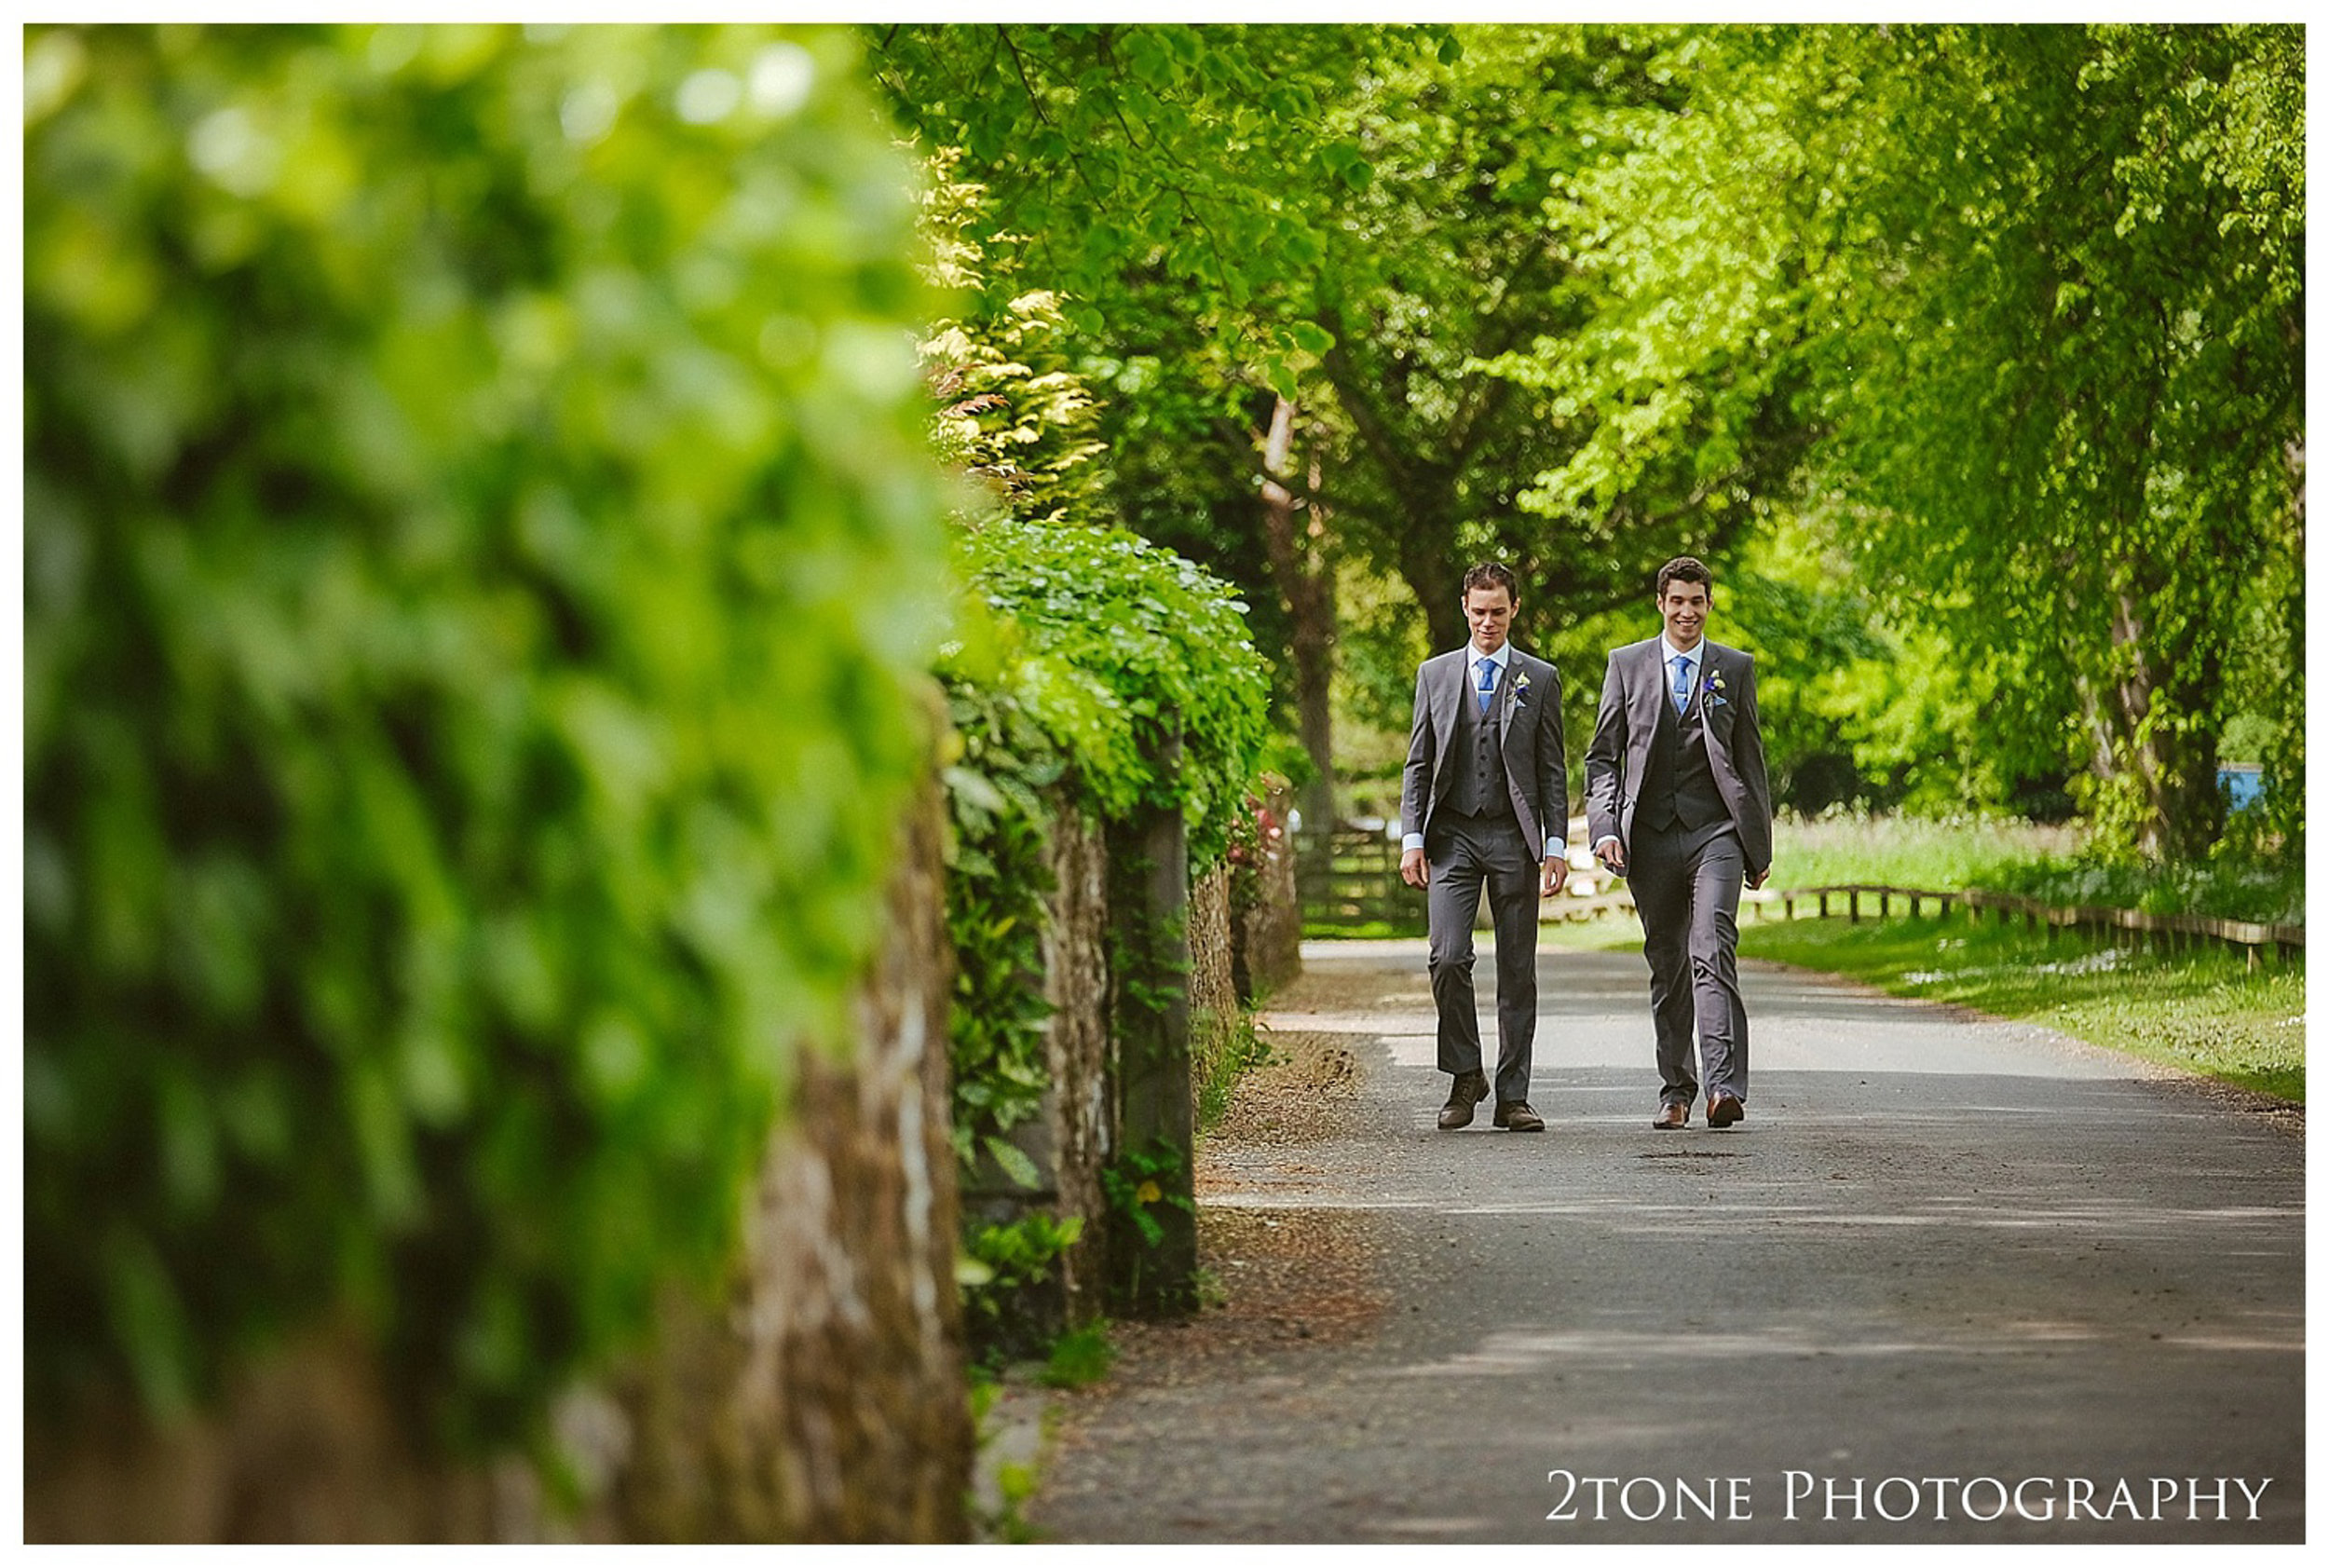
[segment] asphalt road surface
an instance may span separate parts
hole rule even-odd
[[[1250,1081],[1198,1165],[1210,1309],[1184,1326],[1120,1326],[1117,1374],[1067,1398],[1028,1517],[1047,1538],[1086,1542],[2302,1541],[2305,1527],[2302,1118],[2054,1035],[1764,963],[1741,965],[1753,1029],[1749,1118],[1731,1129],[1659,1132],[1643,961],[1635,953],[1544,952],[1532,1100],[1548,1131],[1521,1135],[1434,1126],[1449,1081],[1436,1070],[1421,942],[1306,944],[1304,978],[1265,1018],[1286,1060]],[[1493,1042],[1492,960],[1482,939],[1480,1013]]]

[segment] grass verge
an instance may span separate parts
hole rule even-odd
[[[1962,912],[1945,920],[1741,921],[1741,954],[1856,977],[1895,994],[1961,1004],[1994,1016],[2036,1023],[2079,1039],[2297,1104],[2304,1101],[2304,973],[2302,965],[2276,964],[2252,974],[2239,951],[2208,948],[2175,953],[2154,953],[2077,934],[2046,934],[2002,922],[1970,923]]]

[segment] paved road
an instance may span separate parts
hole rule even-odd
[[[1313,1090],[1275,1074],[1202,1152],[1200,1218],[1229,1302],[1181,1329],[1131,1329],[1120,1376],[1070,1400],[1030,1518],[1053,1538],[1090,1541],[2301,1541],[2305,1517],[2302,1124],[2038,1029],[1983,1019],[1766,964],[1742,965],[1754,1030],[1750,1118],[1733,1129],[1656,1133],[1645,974],[1638,954],[1546,952],[1533,1103],[1549,1122],[1545,1136],[1435,1130],[1446,1081],[1435,1069],[1420,942],[1307,944],[1305,980],[1265,1022],[1313,1062],[1345,1059]]]

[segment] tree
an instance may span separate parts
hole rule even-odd
[[[1469,559],[1498,554],[1521,571],[1529,634],[1541,639],[1643,591],[1657,562],[1685,547],[1718,555],[1738,536],[1755,479],[1739,460],[1704,467],[1700,451],[1677,450],[1592,506],[1523,508],[1531,477],[1564,462],[1590,426],[1519,376],[1482,373],[1518,349],[1563,338],[1593,314],[1593,281],[1575,269],[1567,188],[1583,169],[1617,152],[1623,117],[1647,102],[1673,107],[1681,88],[1652,74],[1656,53],[1626,31],[1389,29],[1111,29],[880,30],[889,80],[904,113],[930,137],[961,141],[996,197],[997,223],[1032,233],[1083,234],[1079,249],[1050,249],[1088,352],[1119,393],[1105,416],[1120,470],[1119,502],[1135,526],[1273,590],[1301,729],[1322,781],[1331,769],[1327,682],[1338,631],[1330,589],[1337,561],[1354,557],[1407,583],[1441,647],[1463,639],[1456,582]],[[979,78],[981,60],[1010,70]]]
[[[1639,154],[1604,171],[1584,197],[1607,221],[1600,260],[1634,305],[1605,316],[1577,355],[1541,357],[1540,379],[1571,382],[1609,410],[1598,435],[1546,488],[1555,495],[1598,494],[1707,413],[1736,440],[1757,433],[1724,406],[1778,409],[1808,438],[1802,472],[1809,488],[1851,511],[1858,561],[1873,583],[1970,652],[2009,660],[2026,677],[2001,689],[1991,718],[2088,765],[2087,800],[2107,835],[2157,852],[2197,854],[2219,831],[2214,742],[2228,716],[2225,667],[2267,568],[2301,553],[2302,35],[2283,27],[1757,29],[1677,38],[1671,58],[1698,77],[1697,113],[1646,124]]]
[[[1037,279],[1059,298],[1102,408],[1119,513],[1137,533],[1204,561],[1246,588],[1257,603],[1256,634],[1278,651],[1311,759],[1310,804],[1323,820],[1332,768],[1321,650],[1330,646],[1333,621],[1314,528],[1296,529],[1262,498],[1264,450],[1280,384],[1291,392],[1288,359],[1319,343],[1284,306],[1320,255],[1321,196],[1365,175],[1351,148],[1319,143],[1321,102],[1340,94],[1382,30],[1337,28],[893,27],[867,30],[898,115],[933,146],[960,149],[964,170],[991,193],[980,242],[993,253],[988,286],[1005,297]]]
[[[1840,392],[1855,404],[1838,450],[1877,506],[1870,542],[1898,553],[1900,580],[1945,594],[1958,624],[1993,645],[2030,628],[2051,634],[2091,736],[2091,808],[2104,826],[2150,852],[2192,858],[2216,841],[2224,817],[2216,779],[2227,669],[2240,615],[2270,557],[2296,546],[2295,451],[2302,433],[2302,43],[2295,29],[2096,27],[1939,33],[1911,41],[1896,61],[1916,86],[1897,126],[1908,150],[1871,195],[1914,218],[1924,244],[1892,248],[1908,286],[1868,293],[1869,322],[1908,351],[1880,356],[1864,327],[1867,370]],[[1945,163],[1929,150],[1952,142],[1974,153]]]

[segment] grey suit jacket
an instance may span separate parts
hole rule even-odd
[[[1548,825],[1565,841],[1568,819],[1567,778],[1559,673],[1553,664],[1508,646],[1509,656],[1487,718],[1496,728],[1510,800],[1533,859],[1544,861]],[[1467,648],[1430,658],[1419,667],[1410,746],[1403,772],[1401,811],[1408,832],[1426,833],[1453,777],[1446,763],[1458,723],[1457,702],[1474,701]]]
[[[1630,855],[1635,808],[1655,734],[1659,706],[1670,700],[1660,639],[1655,636],[1611,651],[1595,731],[1586,757],[1587,814],[1593,843],[1614,837]],[[1751,654],[1709,641],[1703,643],[1698,691],[1682,724],[1704,727],[1711,772],[1739,834],[1750,880],[1768,870],[1772,855],[1771,810]]]

